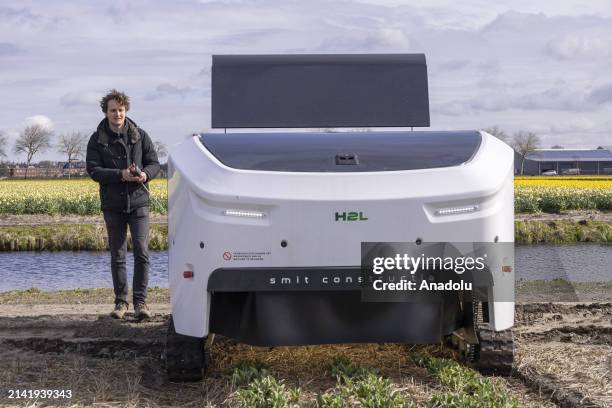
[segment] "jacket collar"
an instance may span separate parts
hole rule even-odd
[[[121,139],[111,138],[107,130],[109,127],[108,123],[108,119],[104,118],[99,124],[97,128],[98,137],[97,142],[104,145],[108,145],[112,142],[115,142]],[[138,127],[136,123],[130,119],[126,117],[126,121],[128,126],[127,134],[130,143],[133,144],[137,143],[140,138],[140,132],[138,131]]]

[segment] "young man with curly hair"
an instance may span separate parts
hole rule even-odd
[[[115,306],[110,316],[119,319],[123,319],[129,307],[126,262],[128,225],[130,230],[134,255],[133,296],[134,316],[139,320],[150,318],[150,312],[146,303],[149,268],[148,240],[149,236],[149,195],[147,183],[159,174],[160,166],[152,140],[145,131],[138,127],[135,122],[126,116],[130,106],[129,96],[114,89],[101,99],[100,105],[105,116],[88,142],[86,157],[86,169],[91,178],[99,183],[100,200],[108,235],[111,258],[111,268],[115,298]]]

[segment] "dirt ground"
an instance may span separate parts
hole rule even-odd
[[[169,304],[151,304],[154,315],[150,321],[138,324],[130,314],[125,321],[117,321],[107,316],[110,304],[3,304],[0,308],[0,380],[2,392],[0,406],[110,406],[114,407],[159,406],[236,406],[235,390],[231,383],[231,370],[236,361],[258,359],[266,363],[277,377],[314,395],[334,386],[325,368],[333,356],[344,355],[361,364],[377,368],[418,402],[424,402],[433,391],[442,386],[409,359],[410,352],[426,350],[435,353],[444,353],[440,347],[413,347],[402,345],[350,345],[266,348],[257,348],[239,344],[218,336],[214,340],[211,351],[212,362],[205,380],[199,383],[176,384],[166,381],[161,357],[166,327],[169,316]],[[509,379],[498,378],[521,402],[521,406],[542,407],[612,407],[612,304],[547,303],[549,304],[517,304],[515,333],[517,340],[516,372]],[[73,394],[71,399],[23,400],[8,399],[7,389],[70,389]]]
[[[0,214],[0,227],[15,226],[34,226],[60,224],[103,224],[104,222],[102,215],[90,215],[86,216],[74,215],[60,215],[38,214],[15,215],[7,214]],[[167,215],[155,213],[150,213],[150,222],[154,224],[167,224]]]

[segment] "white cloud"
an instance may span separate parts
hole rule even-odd
[[[24,125],[27,126],[38,125],[50,131],[52,131],[54,127],[52,120],[48,117],[44,115],[36,115],[28,117],[24,120]]]
[[[588,98],[592,101],[598,104],[612,103],[612,83],[607,84],[596,87],[590,94]]]
[[[160,99],[169,96],[178,96],[183,98],[193,93],[194,89],[190,87],[179,87],[175,85],[168,83],[162,83],[157,86],[154,92],[149,93],[145,97],[146,100],[151,100]]]
[[[597,125],[594,121],[588,118],[584,117],[579,117],[569,120],[564,120],[558,123],[551,125],[549,131],[552,133],[573,133],[592,130],[596,129]]]
[[[86,91],[84,92],[71,92],[63,95],[60,99],[60,104],[64,106],[70,107],[77,106],[95,106],[97,102],[99,102],[101,98],[103,93],[101,92]]]
[[[5,129],[22,129],[22,119],[41,111],[53,119],[57,132],[90,128],[100,115],[97,90],[123,89],[133,98],[133,119],[170,146],[180,141],[184,132],[205,128],[210,122],[210,55],[215,54],[406,52],[424,52],[428,59],[432,128],[456,129],[500,125],[512,132],[530,126],[571,138],[572,118],[587,117],[595,126],[582,129],[575,143],[598,144],[602,136],[601,127],[612,115],[612,84],[608,81],[612,55],[607,49],[612,45],[612,11],[608,0],[543,2],[523,0],[451,2],[447,0],[312,0],[308,2],[287,2],[279,0],[159,1],[136,0],[122,3],[30,0],[5,0],[0,7],[0,57],[0,83],[6,103],[0,111],[0,122]],[[169,101],[178,113],[167,115]],[[179,114],[180,120],[167,120]]]
[[[605,41],[599,38],[577,37],[567,35],[560,38],[551,40],[546,46],[545,51],[550,55],[556,58],[563,59],[579,58],[582,57],[595,56],[607,53],[608,47]]]

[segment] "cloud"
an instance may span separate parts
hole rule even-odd
[[[24,125],[27,126],[38,125],[50,131],[52,131],[54,127],[52,120],[48,117],[44,115],[35,115],[29,117],[24,120]]]
[[[327,37],[321,43],[316,49],[317,52],[328,53],[339,52],[337,53],[358,52],[410,52],[411,42],[408,36],[401,29],[393,28],[382,28],[374,30],[350,31],[345,34]]]
[[[29,8],[24,7],[20,8],[0,7],[0,19],[5,27],[9,27],[20,32],[37,32],[42,30],[57,29],[62,22],[67,21],[66,17],[60,16],[49,16],[32,12]]]
[[[453,71],[464,68],[468,67],[471,65],[471,61],[467,59],[453,59],[443,62],[438,66],[440,70]]]
[[[532,13],[525,13],[514,11],[507,11],[497,16],[492,22],[485,26],[483,31],[496,31],[519,32],[529,31],[539,26],[546,17],[543,13],[534,14]]]
[[[145,97],[146,100],[154,100],[164,98],[170,96],[178,96],[184,98],[194,92],[194,89],[190,87],[178,87],[172,84],[168,83],[162,83],[157,86],[154,92],[147,94]]]
[[[563,121],[559,123],[551,125],[549,131],[552,133],[572,133],[579,132],[588,131],[596,129],[597,125],[594,121],[588,118],[582,117],[577,118]]]
[[[85,91],[87,92],[71,92],[63,95],[60,99],[60,104],[67,107],[80,106],[94,106],[98,103],[102,96],[102,92]]]
[[[243,30],[229,34],[216,37],[210,42],[216,46],[240,46],[246,43],[253,45],[265,41],[269,42],[274,40],[274,37],[278,38],[286,35],[291,31],[284,29],[254,29],[252,30]]]
[[[567,35],[563,37],[554,39],[547,43],[545,47],[545,53],[555,58],[562,60],[576,58],[601,55],[607,53],[608,47],[606,43],[599,38],[579,37]]]
[[[52,118],[57,131],[90,127],[99,114],[96,91],[116,87],[128,90],[138,103],[138,118],[149,131],[171,145],[177,121],[170,124],[161,113],[168,109],[166,101],[177,107],[184,130],[204,128],[210,120],[210,54],[409,52],[425,52],[428,61],[432,127],[455,129],[497,124],[513,131],[533,123],[547,133],[554,123],[556,132],[587,125],[572,122],[572,118],[588,117],[596,127],[578,132],[576,143],[601,144],[601,127],[612,115],[612,80],[608,82],[612,53],[601,49],[612,47],[612,12],[597,13],[607,0],[578,4],[578,0],[553,3],[504,1],[490,4],[482,0],[459,4],[448,1],[357,0],[294,2],[275,0],[161,1],[111,2],[35,1],[5,0],[0,4],[0,60],[0,83],[10,104],[0,111],[0,123],[7,129],[21,129],[23,118],[42,112]],[[70,22],[51,26],[59,18]],[[109,71],[109,62],[117,68]]]
[[[589,96],[589,100],[593,101],[595,103],[599,104],[612,103],[612,83],[603,85],[596,88],[591,92]]]
[[[20,51],[19,46],[18,48],[15,44],[3,42],[0,42],[0,56],[6,56],[18,54]]]
[[[490,91],[472,99],[455,100],[437,103],[435,107],[437,112],[448,115],[455,116],[478,112],[501,112],[511,110],[519,110],[528,111],[547,110],[569,112],[595,112],[599,107],[596,102],[602,103],[612,101],[612,85],[602,87],[595,92],[590,94],[584,91],[571,90],[565,87],[550,88],[540,92],[526,93],[509,92],[510,87],[500,84],[497,90]]]

